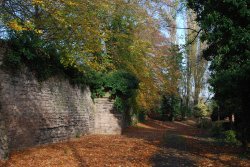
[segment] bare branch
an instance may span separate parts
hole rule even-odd
[[[200,33],[201,30],[197,30],[192,28],[186,27],[181,27],[171,26],[167,26],[165,27],[176,29],[184,29],[193,31],[197,33]]]

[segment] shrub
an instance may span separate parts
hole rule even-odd
[[[221,144],[235,144],[239,145],[241,143],[237,140],[237,136],[236,131],[232,130],[225,130],[223,126],[224,121],[223,123],[222,121],[220,122],[215,122],[212,127],[211,132],[213,137],[215,137],[217,142]]]
[[[104,80],[104,87],[108,90],[110,90],[112,95],[114,96],[118,96],[124,98],[129,98],[132,96],[133,96],[134,91],[138,88],[139,84],[139,82],[137,78],[132,74],[128,72],[124,71],[117,71],[107,75]]]
[[[88,86],[89,84],[92,93],[92,97],[93,99],[97,97],[101,97],[105,95],[104,82],[104,77],[105,75],[99,72],[91,71],[87,71],[89,72],[85,74],[87,79],[86,83],[87,83]]]
[[[128,112],[133,105],[133,101],[135,101],[134,96],[135,98],[136,90],[139,86],[139,82],[137,78],[131,73],[124,71],[117,71],[106,75],[103,79],[103,86],[105,91],[109,91],[111,95],[111,98],[115,99],[115,107],[118,112]]]
[[[238,144],[239,142],[236,137],[236,131],[232,130],[229,130],[222,133],[222,135],[223,138],[222,139],[224,143],[229,144]]]
[[[208,116],[209,114],[208,106],[204,103],[200,102],[200,103],[195,106],[194,106],[193,110],[194,112],[194,116],[197,118],[202,118]]]
[[[119,97],[117,97],[116,96],[114,105],[116,110],[116,111],[120,112],[124,112],[122,111],[126,110],[126,106],[124,101]]]

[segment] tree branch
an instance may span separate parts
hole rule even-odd
[[[188,28],[183,27],[171,26],[167,26],[165,27],[176,29],[184,29],[193,31],[197,33],[200,33],[201,30],[197,30],[192,28],[186,27]]]

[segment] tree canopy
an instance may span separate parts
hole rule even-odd
[[[2,24],[1,29],[8,33],[2,38],[8,40],[12,48],[12,50],[7,59],[7,64],[14,66],[24,63],[37,73],[39,77],[44,79],[61,71],[71,78],[73,77],[72,82],[80,82],[92,86],[94,92],[98,92],[105,89],[100,87],[105,86],[101,78],[117,71],[125,71],[135,76],[139,82],[139,86],[134,99],[138,108],[149,111],[160,104],[162,94],[171,94],[178,95],[178,82],[180,75],[179,71],[181,58],[179,48],[175,45],[176,33],[169,30],[170,34],[168,37],[162,33],[162,27],[175,24],[176,13],[174,12],[178,5],[178,2],[174,0],[152,0],[148,1],[140,0],[95,0],[91,1],[73,0],[57,0],[53,1],[49,0],[6,0],[1,2],[1,13],[0,17]]]

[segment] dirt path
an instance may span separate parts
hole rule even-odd
[[[221,147],[215,145],[210,141],[200,136],[204,136],[204,132],[188,124],[178,122],[170,123],[164,123],[152,120],[140,125],[139,123],[138,127],[131,127],[127,129],[122,136],[112,136],[94,135],[86,136],[66,142],[54,144],[18,151],[12,153],[9,160],[5,162],[0,162],[0,166],[7,167],[86,167],[84,166],[97,167],[111,166],[118,167],[134,167],[152,166],[177,167],[183,166],[187,167],[198,166],[238,166],[250,166],[250,160],[242,159],[237,156],[240,150],[232,147]]]

